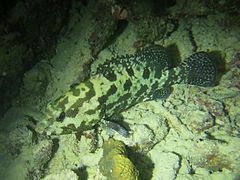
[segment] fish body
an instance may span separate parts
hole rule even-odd
[[[67,92],[53,103],[48,106],[48,111],[50,114],[52,123],[51,128],[54,129],[55,133],[63,133],[64,128],[69,127],[73,127],[77,129],[84,126],[90,128],[92,127],[102,119],[108,118],[115,114],[119,114],[130,107],[140,102],[153,99],[166,97],[169,93],[169,88],[174,84],[178,84],[182,83],[191,84],[202,86],[208,86],[213,85],[216,75],[216,69],[213,61],[209,58],[207,54],[203,52],[193,54],[177,67],[173,68],[169,68],[169,62],[170,60],[163,46],[153,45],[135,53],[136,54],[113,58],[98,66],[96,71],[91,78],[77,85]]]

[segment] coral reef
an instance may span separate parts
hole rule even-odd
[[[111,138],[108,141],[104,142],[103,147],[103,156],[100,161],[99,164],[101,173],[109,179],[120,180],[128,179],[130,180],[134,180],[138,179],[138,171],[134,165],[128,158],[126,152],[125,146],[123,142],[115,140]]]
[[[0,6],[0,12],[3,18],[0,24],[0,55],[0,76],[1,104],[0,109],[12,106],[4,115],[0,122],[0,177],[7,180],[14,179],[24,180],[33,179],[155,179],[240,179],[239,169],[240,149],[239,139],[240,131],[240,81],[240,65],[239,1],[233,0],[209,0],[199,1],[177,0],[149,1],[101,0],[77,1],[73,0],[66,2],[45,0],[28,2],[24,1],[12,1],[9,7]],[[114,131],[108,135],[108,127],[97,124],[90,130],[83,125],[79,129],[71,125],[62,130],[67,134],[41,134],[43,129],[47,127],[45,110],[47,103],[52,102],[76,84],[88,78],[90,73],[90,65],[94,75],[95,68],[118,55],[131,54],[144,47],[147,43],[152,43],[166,47],[169,51],[172,59],[177,62],[174,66],[194,52],[205,51],[214,56],[217,64],[226,62],[226,68],[222,65],[223,75],[219,77],[214,87],[203,88],[187,85],[174,85],[171,94],[167,99],[140,103],[128,109],[121,114],[123,118],[120,122],[115,119],[115,130],[119,130],[124,136]],[[120,125],[127,129],[121,129]],[[13,95],[14,101],[10,100]]]
[[[136,32],[137,39],[134,43],[134,47],[138,49],[139,48],[146,44],[161,40],[169,36],[174,31],[175,31],[178,25],[176,21],[172,18],[164,15],[164,16],[157,14],[160,12],[154,12],[157,10],[154,8],[161,8],[164,6],[157,6],[159,5],[153,6],[156,5],[152,2],[138,1],[138,3],[130,3],[130,10],[128,19],[129,23],[133,24]],[[158,11],[163,11],[162,9]]]
[[[144,43],[150,43],[154,41],[162,40],[162,39],[167,37],[168,36],[176,29],[177,25],[175,21],[167,18],[162,17],[158,17],[148,14],[150,15],[139,16],[137,21],[132,22],[136,24],[136,32],[138,36],[138,38],[144,41]]]
[[[91,52],[94,57],[96,57],[100,50],[101,50],[107,45],[105,44],[111,40],[112,39],[110,39],[113,35],[117,28],[117,23],[116,19],[112,16],[110,7],[109,6],[99,5],[99,6],[93,16],[93,20],[95,25],[94,28],[90,34],[88,41],[90,45]]]
[[[57,38],[60,32],[67,22],[69,15],[69,9],[71,2],[58,1],[56,4],[51,1],[42,0],[40,1],[35,1],[30,3],[26,1],[16,1],[10,4],[7,8],[9,12],[4,12],[0,15],[3,15],[0,24],[0,36],[1,40],[0,47],[0,87],[1,93],[0,97],[2,101],[2,104],[0,108],[0,114],[9,107],[11,102],[10,100],[14,98],[19,91],[19,85],[23,77],[23,73],[31,68],[43,58],[51,58],[55,53],[56,38]],[[1,6],[5,11],[4,6],[8,6],[4,2]]]
[[[2,179],[24,179],[28,180],[33,179],[39,179],[43,176],[44,172],[44,169],[51,157],[52,145],[52,141],[47,140],[43,140],[38,143],[39,144],[25,146],[22,150],[22,152],[18,157],[11,161],[9,167],[5,173],[5,174]]]
[[[58,173],[48,175],[44,177],[44,180],[47,180],[60,179],[58,180],[65,179],[78,180],[79,178],[73,171],[69,170],[66,170],[62,171]]]

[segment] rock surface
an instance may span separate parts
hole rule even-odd
[[[211,179],[240,179],[239,169],[240,147],[239,141],[240,125],[240,80],[240,48],[240,34],[239,25],[235,18],[238,11],[234,9],[235,1],[230,4],[226,1],[205,3],[207,1],[187,1],[177,0],[176,4],[168,4],[161,9],[154,8],[147,11],[151,5],[136,4],[132,2],[123,6],[129,13],[124,18],[128,22],[127,26],[116,27],[116,21],[112,19],[107,31],[100,31],[106,33],[95,41],[92,32],[96,32],[99,28],[109,26],[105,24],[95,24],[105,22],[111,17],[111,9],[113,5],[107,1],[98,1],[106,5],[108,17],[98,20],[103,17],[95,15],[100,12],[94,1],[90,1],[79,13],[79,3],[73,4],[67,31],[58,41],[55,55],[49,60],[43,59],[35,66],[25,73],[20,93],[12,103],[12,107],[5,114],[1,122],[0,145],[0,177],[7,179],[55,179],[77,179],[81,177],[85,179],[108,179],[104,176],[112,177],[111,169],[115,168],[117,174],[122,170],[121,162],[128,163],[135,178],[139,172],[139,179]],[[49,137],[44,134],[40,134],[42,126],[46,126],[45,110],[47,103],[53,101],[60,96],[73,85],[85,79],[96,70],[97,66],[113,56],[132,53],[148,43],[154,43],[166,46],[173,60],[173,66],[196,51],[208,51],[222,64],[226,63],[224,72],[214,87],[203,88],[195,86],[175,85],[171,94],[166,100],[157,100],[138,104],[122,113],[129,132],[129,137],[124,137],[116,132],[108,134],[109,129],[99,124],[93,129],[82,132]],[[121,142],[114,158],[103,158],[106,153],[106,142]],[[164,27],[155,26],[151,24],[145,29],[136,29],[156,20],[163,23]],[[114,162],[111,167],[105,168],[106,162]],[[122,7],[122,4],[117,4],[118,9]],[[98,44],[94,50],[94,42]],[[110,37],[116,33],[117,37]],[[96,57],[92,61],[92,54]],[[91,73],[89,66],[91,62],[91,69]]]

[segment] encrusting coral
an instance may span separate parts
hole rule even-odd
[[[122,141],[118,141],[111,138],[103,144],[103,157],[100,159],[99,164],[101,173],[109,179],[114,180],[137,180],[139,172],[138,171],[134,165],[128,158],[126,155],[126,149],[124,144]]]

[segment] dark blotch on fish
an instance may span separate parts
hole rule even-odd
[[[117,77],[115,73],[113,72],[115,71],[110,71],[104,75],[109,81],[116,81],[117,79]]]
[[[127,91],[131,89],[132,83],[130,79],[128,79],[124,84],[124,90]]]
[[[65,112],[61,112],[58,118],[57,117],[57,121],[62,122],[65,118]]]
[[[127,67],[129,68],[126,68],[126,70],[128,74],[130,77],[133,76],[134,76],[134,72],[132,68],[131,67]]]
[[[150,74],[149,69],[147,68],[145,68],[143,72],[143,77],[144,79],[148,79]]]

